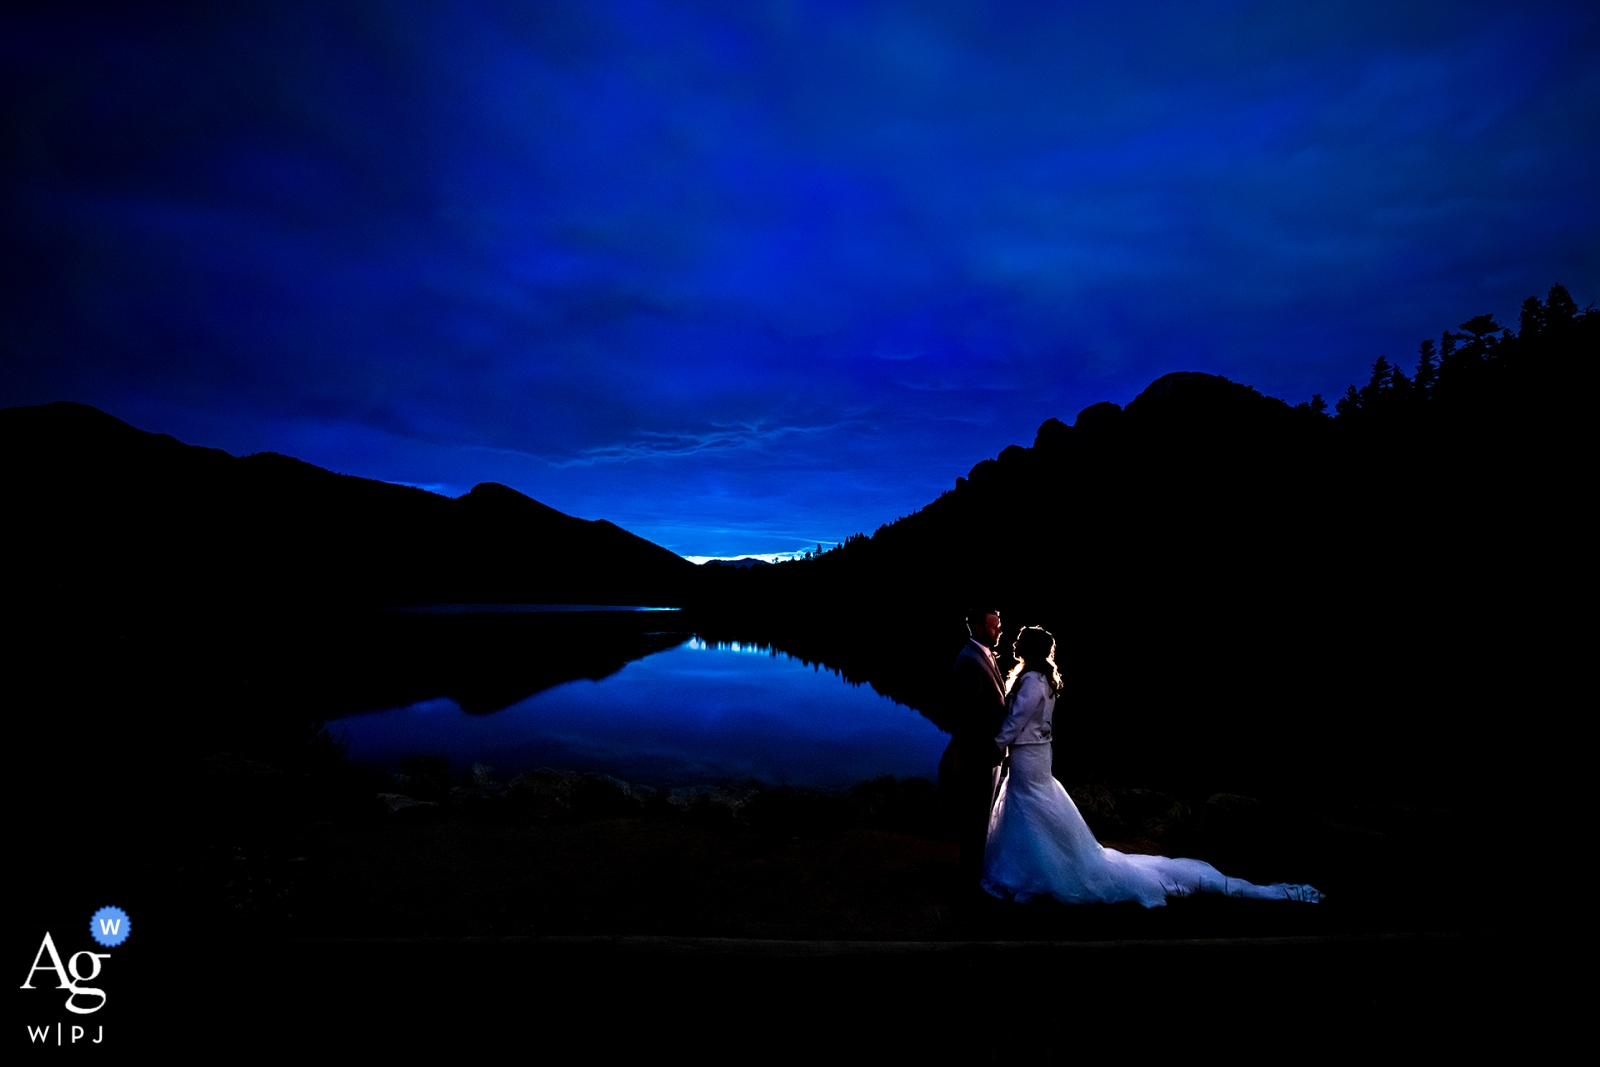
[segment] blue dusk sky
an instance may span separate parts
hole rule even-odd
[[[570,514],[608,519],[690,557],[791,552],[888,522],[932,500],[977,462],[1098,400],[1126,403],[1154,378],[1177,369],[1219,373],[1291,402],[1338,394],[1381,354],[1409,366],[1418,341],[1485,311],[1510,324],[1522,299],[1562,282],[1582,306],[1600,294],[1600,8],[1592,3],[1002,3],[329,2],[75,4],[53,0],[0,13],[4,120],[0,406],[76,399],[148,429],[239,454],[272,449],[344,472],[458,493],[498,480]]]

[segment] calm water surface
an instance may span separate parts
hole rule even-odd
[[[692,637],[679,646],[635,661],[601,681],[578,680],[552,688],[490,715],[469,715],[448,698],[338,720],[329,727],[346,741],[351,757],[393,769],[408,754],[446,755],[458,774],[476,761],[493,765],[500,780],[539,766],[601,771],[628,780],[662,786],[753,778],[767,784],[838,787],[879,775],[934,777],[947,736],[920,714],[877,693],[785,655],[752,646],[714,645]]]

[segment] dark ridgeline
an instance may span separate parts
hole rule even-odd
[[[1397,785],[1421,789],[1512,771],[1533,745],[1562,743],[1552,690],[1576,651],[1564,618],[1577,594],[1576,531],[1584,487],[1581,446],[1598,322],[1559,287],[1525,304],[1517,332],[1481,315],[1423,349],[1411,376],[1378,359],[1370,383],[1345,395],[1332,418],[1319,398],[1295,407],[1219,377],[1185,372],[1162,377],[1127,406],[1093,404],[1070,425],[1048,419],[1030,447],[1010,446],[918,512],[810,559],[769,566],[696,566],[607,522],[570,518],[503,486],[482,484],[460,499],[338,474],[272,453],[239,458],[140,431],[94,409],[67,403],[0,411],[0,445],[9,463],[12,655],[36,683],[24,689],[82,710],[136,680],[174,706],[259,725],[287,703],[311,716],[448,695],[486,712],[569,677],[599,677],[660,646],[659,621],[581,616],[401,616],[372,610],[387,605],[450,602],[556,602],[683,605],[706,636],[761,640],[840,669],[939,720],[964,607],[980,601],[1001,606],[1009,629],[1038,622],[1058,634],[1068,686],[1059,763],[1063,778],[1160,781],[1198,791]]]
[[[240,457],[140,431],[98,410],[75,403],[0,410],[0,446],[11,470],[12,545],[29,562],[14,579],[28,600],[128,601],[146,610],[176,603],[188,608],[372,606],[454,602],[642,604],[678,604],[695,569],[678,556],[603,520],[587,521],[563,514],[502,485],[484,482],[457,500],[414,488],[333,473],[273,452]]]
[[[578,677],[601,677],[662,645],[641,616],[429,616],[389,614],[382,607],[442,603],[678,604],[696,570],[689,562],[604,520],[588,521],[565,515],[502,485],[485,482],[457,500],[405,486],[337,474],[270,452],[239,457],[138,430],[90,406],[60,403],[0,411],[0,441],[10,472],[12,570],[7,600],[30,618],[28,639],[52,633],[39,653],[50,659],[93,645],[87,669],[109,656],[165,665],[195,693],[172,692],[170,700],[214,706],[219,692],[231,707],[288,703],[318,715],[451,695],[470,711],[493,711],[540,689]],[[567,645],[562,655],[529,655],[531,647]]]
[[[1579,660],[1571,602],[1581,596],[1579,522],[1589,485],[1586,439],[1600,312],[1580,312],[1559,285],[1544,303],[1531,297],[1514,332],[1481,315],[1423,350],[1410,377],[1379,358],[1368,386],[1352,389],[1330,418],[1320,397],[1294,407],[1218,376],[1181,372],[1158,379],[1124,409],[1107,402],[1086,408],[1071,426],[1049,419],[1029,447],[1010,446],[918,512],[815,558],[752,571],[709,573],[707,597],[731,625],[832,664],[938,719],[966,604],[998,604],[1010,634],[1035,622],[1057,633],[1067,688],[1058,725],[1058,777],[1154,782],[1195,791],[1358,790],[1417,797],[1558,773],[1570,735],[1560,685]]]

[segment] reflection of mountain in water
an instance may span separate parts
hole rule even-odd
[[[658,620],[375,616],[375,606],[469,600],[676,604],[692,609],[670,625],[711,637],[756,638],[948,722],[942,702],[966,607],[1000,607],[1008,624],[1041,623],[1058,635],[1067,687],[1061,717],[1078,767],[1067,776],[1203,777],[1220,787],[1404,788],[1431,778],[1464,795],[1484,780],[1523,767],[1547,768],[1571,749],[1560,711],[1580,632],[1565,623],[1580,573],[1592,355],[1600,320],[1558,287],[1524,305],[1516,334],[1479,315],[1423,347],[1411,378],[1379,359],[1367,387],[1350,390],[1332,420],[1315,403],[1292,407],[1210,374],[1168,374],[1125,407],[1098,403],[981,463],[920,511],[812,559],[767,566],[694,566],[609,524],[566,517],[504,487],[486,485],[458,500],[319,470],[279,455],[237,458],[138,431],[88,407],[61,405],[0,411],[0,452],[12,466],[13,642],[22,706],[49,709],[68,743],[101,721],[147,730],[183,719],[235,719],[242,735],[285,709],[321,717],[447,695],[486,711],[572,678],[601,676],[660,646]],[[1510,731],[1498,725],[1506,708],[1524,719]]]
[[[342,675],[324,679],[336,701],[333,713],[412,704],[442,696],[451,698],[466,712],[480,714],[497,711],[546,689],[577,679],[601,680],[630,662],[683,643],[687,633],[659,631],[664,619],[659,614],[596,611],[578,613],[386,614],[371,616],[356,648],[347,648]]]
[[[572,678],[600,678],[679,639],[651,632],[681,623],[649,613],[464,616],[410,615],[383,611],[389,605],[482,601],[677,605],[698,570],[686,560],[608,523],[567,516],[503,486],[485,483],[459,499],[335,473],[275,453],[238,457],[139,430],[85,405],[62,403],[0,411],[0,454],[8,465],[10,578],[5,626],[13,700],[26,711],[15,742],[40,751],[69,750],[79,738],[114,730],[122,747],[96,760],[90,776],[167,749],[288,744],[307,721],[449,695],[470,711],[490,711]]]
[[[913,709],[948,733],[950,727],[945,702],[948,676],[966,635],[959,624],[909,626],[896,621],[893,633],[832,629],[808,619],[794,620],[790,626],[771,618],[756,624],[747,619],[734,623],[707,612],[692,617],[697,635],[716,643],[739,643],[770,649],[833,673],[852,686],[866,685],[881,695]]]
[[[1571,597],[1586,554],[1580,486],[1590,483],[1587,427],[1600,312],[1582,312],[1558,285],[1545,303],[1529,298],[1515,333],[1480,315],[1421,347],[1413,376],[1378,358],[1367,386],[1350,389],[1332,419],[1315,402],[1292,406],[1215,375],[1177,372],[1160,378],[1124,408],[1105,402],[1081,410],[1073,425],[1047,419],[1030,445],[1010,445],[918,511],[816,557],[753,570],[704,569],[700,604],[716,604],[724,624],[832,666],[943,721],[941,701],[968,608],[999,608],[1010,636],[1019,624],[1041,624],[1057,635],[1066,691],[1058,708],[1057,759],[1068,779],[1191,781],[1197,791],[1384,792],[1415,798],[1471,797],[1484,781],[1537,768],[1540,782],[1565,779],[1563,689],[1572,687]]]

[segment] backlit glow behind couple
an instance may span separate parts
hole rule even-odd
[[[1099,844],[1070,796],[1052,774],[1054,713],[1062,688],[1053,635],[1039,627],[1022,628],[1013,645],[1014,669],[1003,677],[994,653],[1002,629],[998,611],[980,609],[967,614],[970,637],[956,660],[953,736],[939,766],[940,785],[955,815],[960,844],[963,883],[997,897],[1023,902],[1045,895],[1070,904],[1135,900],[1147,907],[1163,906],[1167,899],[1200,892],[1247,898],[1318,902],[1322,895],[1311,886],[1290,884],[1259,885],[1225,876],[1205,861],[1123,853]]]

